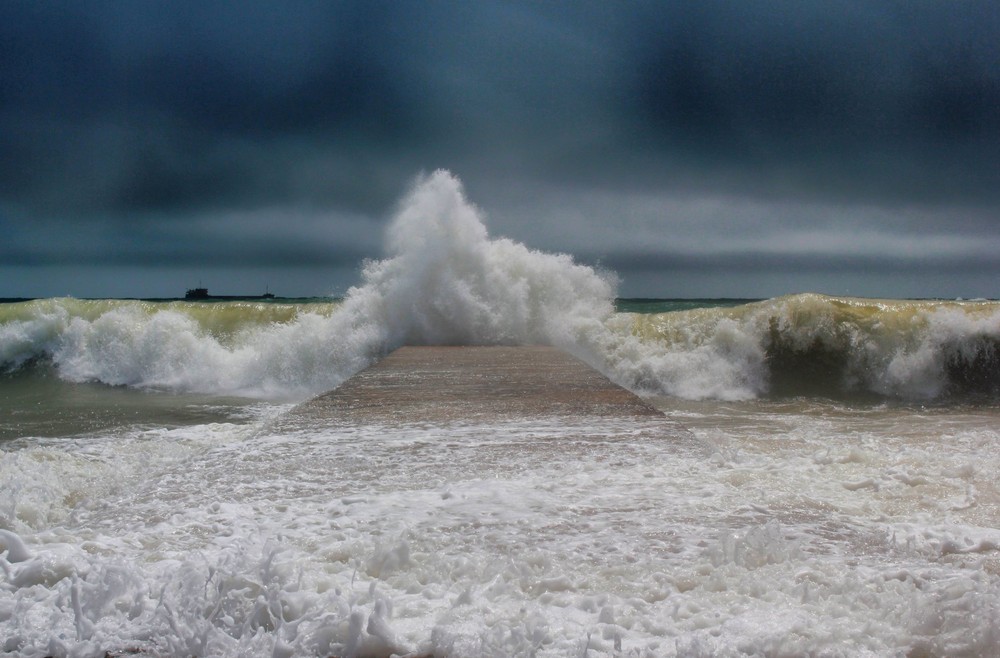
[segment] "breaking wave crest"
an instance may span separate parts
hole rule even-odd
[[[920,399],[957,395],[996,396],[1000,393],[1000,304],[993,302],[930,302],[865,300],[800,294],[732,308],[707,308],[647,315],[614,312],[615,276],[574,262],[569,255],[538,252],[509,239],[489,237],[480,211],[466,200],[460,182],[448,172],[439,171],[418,180],[401,204],[386,233],[386,257],[363,264],[362,281],[338,303],[316,304],[146,302],[111,300],[46,299],[0,306],[0,364],[9,371],[32,363],[50,364],[64,380],[293,399],[328,389],[403,344],[549,344],[568,350],[632,390],[692,398],[740,399],[770,394],[871,394]]]
[[[730,308],[712,308],[634,317],[634,332],[646,343],[658,343],[666,352],[634,385],[686,396],[822,395],[832,397],[870,395],[916,400],[944,398],[994,399],[1000,395],[1000,302],[881,300],[832,297],[814,294],[798,294]],[[706,370],[700,378],[692,366],[699,361]],[[686,371],[694,376],[686,379],[669,373]]]
[[[614,278],[574,263],[570,256],[537,252],[511,240],[489,238],[479,211],[467,202],[458,179],[440,170],[418,181],[401,205],[386,234],[386,258],[364,263],[361,284],[349,290],[342,303],[320,307],[246,303],[206,304],[54,299],[7,305],[0,320],[0,361],[8,370],[39,359],[51,363],[62,377],[71,381],[100,381],[108,384],[281,397],[294,397],[331,388],[389,351],[403,344],[553,344],[572,349],[586,330],[603,330],[603,323],[613,314]]]

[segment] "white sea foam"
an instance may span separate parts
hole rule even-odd
[[[605,332],[604,323],[613,313],[614,278],[573,263],[570,256],[541,253],[506,239],[489,238],[480,211],[466,201],[459,181],[443,170],[417,181],[386,232],[386,258],[365,263],[362,283],[350,290],[340,307],[327,315],[310,314],[307,308],[287,322],[250,327],[233,335],[220,336],[194,318],[184,304],[165,308],[147,304],[90,305],[84,313],[76,302],[36,304],[36,311],[0,325],[0,360],[14,366],[34,356],[48,356],[65,379],[210,392],[238,392],[262,395],[296,395],[328,389],[384,353],[404,343],[521,344],[544,343],[574,348],[592,332]]]
[[[313,427],[282,435],[265,422],[225,422],[166,429],[144,423],[95,435],[5,443],[0,453],[0,651],[19,656],[95,656],[137,650],[153,655],[385,656],[410,652],[440,656],[991,655],[1000,641],[998,426],[995,407],[842,406],[816,399],[689,402],[671,398],[665,404],[696,438],[667,435],[656,421],[521,420],[490,425]],[[976,386],[982,371],[962,364],[989,364],[1000,318],[995,303],[880,302],[801,295],[739,307],[637,317],[612,312],[613,280],[563,257],[490,236],[455,178],[440,171],[416,183],[388,230],[386,258],[366,264],[362,281],[339,306],[296,307],[55,300],[9,305],[0,328],[0,356],[8,366],[49,359],[64,379],[291,398],[329,387],[402,343],[549,343],[570,350],[632,388],[691,398],[754,398],[777,386],[809,386],[813,377],[832,377],[835,385],[905,396],[940,396],[956,373]]]
[[[615,276],[575,263],[569,255],[544,253],[507,239],[489,237],[481,211],[466,200],[459,180],[440,170],[417,181],[387,229],[385,258],[365,263],[361,284],[351,289],[338,309],[326,314],[310,313],[308,306],[286,321],[261,324],[249,321],[243,330],[220,332],[213,322],[193,315],[193,306],[46,300],[0,326],[0,358],[10,366],[40,355],[51,359],[61,376],[69,380],[206,392],[234,392],[253,395],[294,397],[331,388],[381,355],[402,344],[550,344],[569,350],[629,387],[692,396],[748,397],[765,388],[752,364],[760,362],[760,346],[736,327],[718,326],[712,339],[683,349],[633,337],[631,318],[614,314]]]
[[[946,444],[924,423],[908,424],[906,415],[875,409],[828,428],[844,411],[826,407],[794,413],[753,402],[726,417],[698,419],[707,403],[677,410],[702,440],[698,444],[662,434],[655,421],[520,421],[490,425],[322,428],[277,436],[258,426],[199,426],[154,433],[67,441],[62,450],[26,447],[1,472],[25,467],[35,479],[52,483],[77,472],[69,487],[50,490],[49,511],[0,534],[0,650],[23,656],[61,655],[94,656],[137,649],[156,655],[388,656],[392,653],[501,656],[761,655],[988,655],[999,639],[997,552],[1000,536],[990,525],[999,497],[993,477],[1000,438],[981,418],[942,415],[940,425],[953,433]],[[705,451],[714,432],[724,433],[730,449],[711,458]],[[875,487],[844,487],[867,478]],[[92,473],[86,462],[110,464]],[[760,429],[784,427],[785,436]],[[109,488],[109,469],[120,475]],[[976,458],[984,470],[965,467]]]

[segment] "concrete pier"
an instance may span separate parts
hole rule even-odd
[[[562,351],[551,347],[462,346],[452,347],[427,346],[400,348],[369,368],[357,374],[336,389],[306,402],[291,412],[286,421],[367,424],[482,422],[547,417],[622,419],[660,418],[669,423],[662,413],[634,394],[615,384],[586,364]]]

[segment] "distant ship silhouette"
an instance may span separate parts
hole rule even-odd
[[[249,300],[274,299],[275,295],[269,292],[259,295],[253,295],[249,296],[243,295],[210,295],[207,288],[201,287],[191,289],[187,289],[184,299],[189,300],[223,299],[230,300]]]

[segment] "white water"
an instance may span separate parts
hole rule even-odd
[[[202,425],[172,430],[136,429],[108,436],[21,443],[0,456],[0,488],[8,493],[0,509],[0,649],[19,655],[101,656],[107,650],[141,649],[156,655],[381,655],[430,652],[438,656],[992,655],[1000,640],[999,493],[994,474],[1000,466],[996,411],[926,411],[885,408],[851,409],[816,403],[693,403],[677,408],[674,415],[692,427],[696,437],[673,436],[649,421],[521,421],[495,425],[317,428],[289,435],[269,432],[266,418],[285,409],[262,406],[258,423]]]
[[[465,199],[459,180],[441,170],[415,184],[387,230],[385,258],[365,263],[361,284],[350,290],[339,308],[301,306],[280,315],[272,306],[233,305],[214,314],[202,305],[110,301],[44,300],[5,308],[0,328],[0,363],[13,368],[37,356],[50,361],[65,380],[222,394],[230,393],[275,399],[298,399],[330,388],[401,344],[549,344],[571,351],[627,388],[694,399],[748,399],[768,393],[774,380],[770,350],[778,346],[804,353],[817,346],[828,354],[806,354],[796,366],[807,381],[816,360],[843,361],[842,372],[822,373],[826,394],[854,391],[912,399],[931,399],[952,394],[954,372],[971,372],[970,382],[987,390],[957,391],[994,395],[1000,390],[1000,302],[925,302],[841,299],[812,295],[797,295],[729,309],[708,308],[639,318],[613,312],[615,277],[575,263],[570,256],[534,251],[517,242],[488,236],[481,212]]]
[[[462,344],[555,344],[578,350],[609,330],[604,325],[613,314],[614,278],[573,263],[569,256],[542,253],[506,239],[489,239],[479,211],[465,200],[459,181],[441,170],[415,184],[387,231],[385,259],[365,263],[362,283],[349,291],[340,308],[327,316],[304,311],[288,322],[249,327],[234,336],[216,336],[184,312],[184,305],[166,309],[153,305],[120,303],[97,312],[74,314],[56,299],[38,305],[38,311],[0,326],[0,362],[16,365],[34,356],[47,355],[65,379],[216,393],[236,393],[269,397],[292,397],[328,390],[378,357],[405,343]]]
[[[671,435],[646,422],[521,420],[499,425],[317,427],[294,433],[275,432],[271,420],[291,405],[260,401],[245,418],[167,428],[138,412],[134,422],[100,432],[48,439],[26,436],[1,444],[0,485],[0,650],[17,656],[96,656],[133,649],[170,656],[433,654],[439,656],[995,655],[1000,639],[1000,499],[995,474],[1000,468],[1000,424],[995,407],[841,406],[827,401],[751,399],[767,389],[766,341],[772,316],[785,323],[784,334],[807,345],[819,335],[889,359],[887,386],[941,382],[940,344],[996,332],[993,308],[977,306],[977,315],[938,305],[844,324],[838,302],[812,296],[775,300],[748,309],[659,316],[651,329],[612,312],[613,281],[562,257],[489,236],[454,178],[441,171],[416,185],[391,226],[385,259],[366,264],[363,281],[338,308],[263,321],[204,319],[189,306],[48,300],[17,308],[24,316],[0,325],[0,355],[8,364],[49,357],[62,379],[186,391],[237,392],[281,400],[328,388],[402,342],[547,343],[570,349],[630,386],[715,402],[659,401],[693,429],[694,437]],[[917,327],[903,342],[878,343],[887,316]]]
[[[337,308],[302,305],[280,314],[270,305],[221,305],[215,314],[198,304],[159,304],[117,301],[41,300],[0,309],[0,366],[16,367],[35,357],[51,362],[64,380],[219,394],[236,394],[273,399],[298,399],[330,388],[401,344],[549,344],[570,351],[630,389],[694,399],[748,399],[768,393],[774,377],[770,352],[777,345],[804,352],[817,345],[844,362],[843,372],[825,373],[824,392],[860,391],[911,399],[929,399],[953,394],[950,369],[978,373],[969,380],[1000,393],[1000,302],[914,302],[841,299],[802,294],[731,309],[701,309],[636,318],[614,312],[615,276],[574,263],[570,256],[537,252],[509,239],[489,237],[481,212],[465,199],[459,180],[441,170],[415,183],[387,230],[385,258],[365,263],[361,281]],[[807,386],[815,376],[805,361],[797,366]]]

